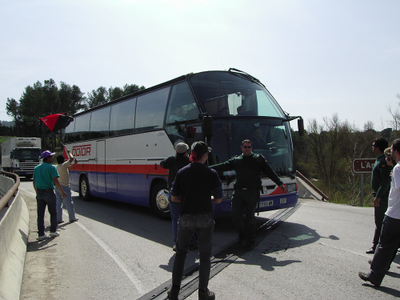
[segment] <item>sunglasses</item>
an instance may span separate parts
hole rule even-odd
[[[252,148],[252,146],[241,146],[244,148]]]

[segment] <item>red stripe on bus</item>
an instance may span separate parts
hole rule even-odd
[[[157,165],[157,169],[154,165],[107,165],[101,164],[103,165],[97,164],[98,165],[92,164],[78,164],[71,170],[75,171],[90,172],[117,173],[121,173],[144,174],[148,174],[148,173],[160,175],[168,175],[166,170]]]

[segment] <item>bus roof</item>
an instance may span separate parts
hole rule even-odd
[[[204,73],[215,72],[223,72],[230,73],[234,74],[251,81],[260,85],[265,88],[265,87],[258,79],[247,73],[240,70],[231,67],[228,71],[224,70],[213,70],[205,71],[194,73],[189,73],[185,75],[180,76],[173,79],[153,86],[124,96],[114,100],[78,113],[73,116],[78,116],[109,105],[112,103],[116,103],[127,99],[145,94],[152,91],[160,89],[166,86],[172,85],[172,84],[188,80],[191,76]]]

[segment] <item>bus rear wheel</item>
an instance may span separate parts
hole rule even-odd
[[[170,216],[170,211],[168,197],[168,192],[167,188],[166,183],[162,181],[163,182],[159,182],[153,187],[151,195],[151,207],[156,214],[161,218],[164,219],[168,219]]]
[[[90,198],[90,190],[88,180],[86,176],[82,176],[80,180],[79,187],[79,195],[83,200],[88,201]]]

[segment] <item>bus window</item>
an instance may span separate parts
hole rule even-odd
[[[277,106],[275,102],[263,91],[261,90],[257,90],[256,93],[257,97],[258,115],[263,116],[282,117],[282,114],[280,110]]]
[[[184,133],[184,125],[178,123],[189,120],[194,120],[198,119],[200,113],[187,82],[183,82],[175,85],[172,87],[170,99],[167,110],[166,125],[166,131],[170,138],[173,143],[178,140],[183,139]]]
[[[192,85],[195,94],[201,107],[210,115],[215,117],[244,116],[258,116],[287,118],[275,100],[264,87],[240,75],[236,76],[225,72],[213,72],[207,74],[203,73],[195,74],[190,77],[190,81]]]
[[[138,97],[137,102],[136,114],[135,127],[135,132],[144,132],[163,128],[165,110],[166,104],[169,91],[169,87]]]
[[[66,127],[65,132],[64,142],[73,142],[74,140],[74,135],[75,123],[75,119]]]
[[[134,133],[134,122],[136,102],[136,98],[133,98],[126,101],[118,103],[112,106],[111,110],[110,123],[110,136],[115,136]]]
[[[75,125],[75,136],[74,140],[76,141],[80,141],[88,139],[90,134],[89,132],[89,128],[91,113],[89,113],[80,116],[76,118]]]
[[[109,123],[110,107],[105,107],[105,108],[97,110],[93,112],[92,113],[90,129],[90,138],[98,138],[107,137],[109,132]]]

